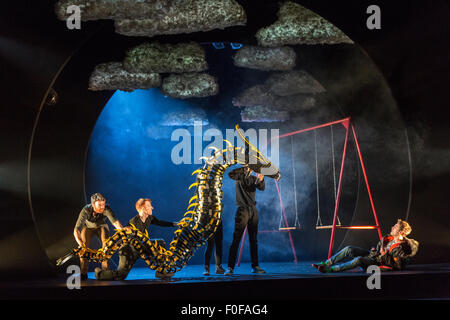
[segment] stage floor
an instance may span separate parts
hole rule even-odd
[[[216,275],[214,265],[211,265],[211,276],[202,276],[203,265],[188,265],[169,279],[159,279],[155,277],[155,272],[147,268],[134,268],[125,281],[96,281],[93,272],[89,273],[89,279],[81,282],[81,288],[69,290],[66,284],[68,274],[60,274],[57,278],[22,281],[11,279],[0,284],[0,299],[126,299],[181,300],[234,300],[281,300],[314,299],[450,299],[450,264],[410,265],[405,271],[383,272],[380,281],[381,289],[369,289],[366,284],[370,274],[357,270],[341,273],[323,274],[311,267],[311,262],[279,262],[275,263],[261,263],[261,267],[266,270],[267,274],[252,274],[250,264],[244,263],[235,269],[235,274],[231,276]]]

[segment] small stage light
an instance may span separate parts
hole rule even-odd
[[[46,100],[45,104],[49,106],[54,106],[58,101],[58,95],[56,91],[52,88],[51,88],[46,98]]]
[[[241,48],[243,45],[240,43],[230,43],[230,44],[232,48],[232,49],[236,50]]]
[[[213,42],[212,45],[213,45],[215,49],[224,49],[225,46],[223,42]]]

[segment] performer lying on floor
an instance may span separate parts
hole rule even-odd
[[[417,253],[419,243],[415,240],[405,237],[410,234],[412,230],[409,224],[405,221],[398,219],[398,222],[392,227],[389,235],[385,236],[378,244],[376,248],[372,248],[370,251],[352,246],[348,246],[343,249],[327,260],[311,266],[324,273],[335,272],[340,272],[358,267],[360,267],[365,270],[371,265],[383,266],[393,270],[401,270],[411,257]],[[345,260],[350,260],[346,262],[339,263]]]
[[[119,249],[119,265],[117,270],[103,270],[99,268],[95,268],[95,277],[99,280],[124,280],[139,257],[138,252],[131,246],[128,244]],[[140,213],[128,221],[130,223],[124,228],[129,228],[133,226],[142,232],[148,235],[147,230],[150,225],[153,224],[166,227],[174,227],[178,224],[175,222],[167,222],[156,218],[152,213],[153,208],[151,204],[151,200],[147,198],[140,198],[136,203],[136,210]],[[165,247],[165,242],[162,240],[157,240],[153,239],[152,241],[157,241]],[[157,272],[156,276],[159,276]]]

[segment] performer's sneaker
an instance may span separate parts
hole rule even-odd
[[[233,271],[234,272],[233,268],[229,267],[228,266],[228,270],[226,271],[224,275],[230,276],[233,275]]]
[[[209,276],[210,275],[209,266],[205,266],[204,269],[205,269],[203,273],[204,276]]]
[[[225,270],[221,267],[223,266],[217,265],[216,266],[216,271],[215,269],[216,274],[224,274],[225,272]]]
[[[252,273],[260,273],[258,274],[266,273],[266,271],[262,269],[258,266],[256,266],[252,268]]]
[[[325,260],[324,262],[320,262],[316,264],[313,263],[312,265],[314,268],[319,269],[320,266],[328,266],[327,262]]]

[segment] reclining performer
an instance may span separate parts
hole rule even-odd
[[[405,237],[411,233],[412,229],[409,224],[405,221],[398,219],[397,223],[391,228],[390,234],[385,236],[378,244],[376,248],[372,248],[370,251],[353,246],[347,246],[329,259],[323,262],[311,265],[323,273],[340,272],[359,267],[365,270],[371,265],[381,266],[390,270],[401,270],[417,252],[419,243],[415,240]],[[350,261],[340,263],[345,260]]]
[[[93,235],[95,234],[101,241],[103,246],[105,245],[105,241],[109,236],[109,228],[106,219],[107,217],[115,228],[120,229],[122,228],[120,221],[116,219],[113,210],[106,204],[106,200],[100,193],[96,193],[91,196],[91,204],[86,205],[81,211],[77,220],[74,230],[74,235],[77,245],[89,247]],[[88,266],[89,264],[88,259],[80,258],[81,279],[87,279]],[[102,262],[102,268],[107,271],[108,268],[108,261],[106,260]]]
[[[119,249],[119,264],[117,270],[103,270],[99,268],[95,268],[95,277],[99,280],[124,280],[128,275],[131,269],[139,257],[139,254],[131,245],[127,244]],[[147,230],[151,224],[167,227],[173,227],[177,226],[177,222],[169,222],[157,219],[153,214],[153,209],[150,198],[140,198],[136,203],[136,210],[138,211],[138,215],[129,220],[129,224],[125,228],[131,228],[131,225],[143,233],[148,234]],[[153,241],[158,241],[163,246],[165,246],[165,242],[159,239],[157,240],[153,239]],[[158,276],[157,272],[156,276]]]

